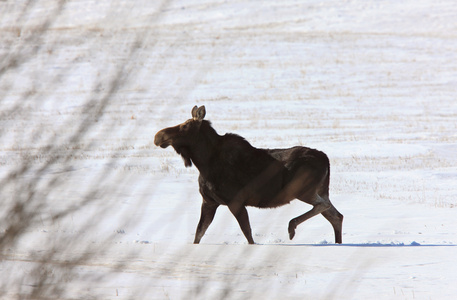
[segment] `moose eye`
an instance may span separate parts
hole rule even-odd
[[[190,126],[190,123],[186,123],[181,126],[181,130],[188,130]]]

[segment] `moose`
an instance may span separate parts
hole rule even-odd
[[[334,230],[335,243],[342,243],[342,228],[343,216],[332,204],[329,198],[330,161],[326,154],[314,149],[298,146],[286,149],[262,149],[256,148],[239,135],[229,133],[222,136],[217,133],[210,122],[204,119],[206,112],[205,106],[194,106],[191,112],[192,118],[179,125],[163,129],[157,132],[154,139],[154,144],[164,149],[171,145],[182,157],[186,167],[191,167],[193,163],[199,171],[199,190],[203,200],[201,208],[201,216],[195,234],[194,244],[198,244],[213,220],[217,209],[221,205],[227,206],[238,222],[249,244],[254,244],[246,205],[261,208],[275,208],[290,203],[293,199],[298,199],[313,206],[311,210],[289,221],[288,227],[289,239],[293,239],[298,225],[314,216],[321,214],[330,222]]]

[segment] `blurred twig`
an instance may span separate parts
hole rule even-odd
[[[49,206],[54,204],[48,199],[53,192],[65,188],[65,177],[54,169],[70,170],[75,156],[89,150],[83,147],[90,147],[90,138],[88,134],[98,125],[98,121],[113,102],[113,96],[134,77],[134,62],[138,59],[137,50],[141,48],[143,31],[138,31],[130,42],[126,44],[125,60],[116,64],[113,68],[105,64],[97,64],[98,75],[92,85],[93,89],[85,101],[78,118],[68,117],[62,124],[54,126],[52,134],[43,134],[47,128],[34,118],[30,105],[38,107],[48,100],[46,95],[36,92],[24,92],[18,99],[15,87],[4,82],[0,97],[0,102],[5,105],[0,113],[3,121],[21,119],[25,126],[22,131],[29,137],[19,136],[7,136],[6,131],[0,133],[0,139],[4,145],[10,145],[15,157],[20,157],[21,161],[15,164],[10,164],[0,179],[0,192],[3,210],[0,214],[0,257],[4,260],[13,259],[27,233],[38,224],[56,222],[88,207],[94,202],[98,202],[98,209],[91,213],[101,217],[105,208],[104,200],[106,188],[105,182],[107,169],[88,187],[83,188],[87,192],[75,203],[66,203],[60,209]],[[99,242],[96,249],[89,249],[92,245],[87,245],[88,250],[74,255],[62,262],[59,257],[73,248],[85,232],[89,231],[95,225],[96,219],[91,219],[85,224],[80,224],[78,234],[49,238],[44,246],[46,250],[39,255],[32,251],[28,255],[33,263],[33,269],[20,279],[14,276],[0,283],[0,297],[14,294],[21,298],[42,299],[56,299],[65,296],[67,283],[78,277],[75,267],[86,262],[96,253],[102,253],[109,241]],[[65,9],[67,1],[59,0],[51,9],[43,7],[42,1],[29,1],[16,6],[11,3],[0,4],[4,6],[6,12],[15,14],[14,24],[8,24],[12,38],[5,38],[5,43],[10,43],[6,52],[0,53],[0,84],[8,75],[18,81],[23,71],[34,67],[33,60],[43,53],[44,42],[52,27]],[[62,70],[58,70],[49,76],[40,76],[40,69],[27,72],[30,81],[40,83],[51,94],[61,81],[55,78],[71,78],[72,65]],[[39,21],[30,28],[27,17],[38,14]],[[62,45],[54,43],[52,51],[57,52]],[[107,134],[113,129],[107,126],[100,132]],[[31,116],[29,120],[21,118]],[[43,9],[47,12],[39,14]]]

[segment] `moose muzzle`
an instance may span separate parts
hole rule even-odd
[[[162,148],[166,148],[171,145],[171,138],[166,134],[165,130],[162,130],[156,133],[154,140],[154,144],[157,146],[159,146]]]

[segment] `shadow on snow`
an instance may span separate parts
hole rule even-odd
[[[391,242],[393,243],[359,243],[337,244],[324,243],[318,244],[281,244],[281,246],[300,246],[321,247],[453,247],[457,246],[453,244],[421,244],[417,242],[412,242],[408,244],[402,243],[397,243]]]

